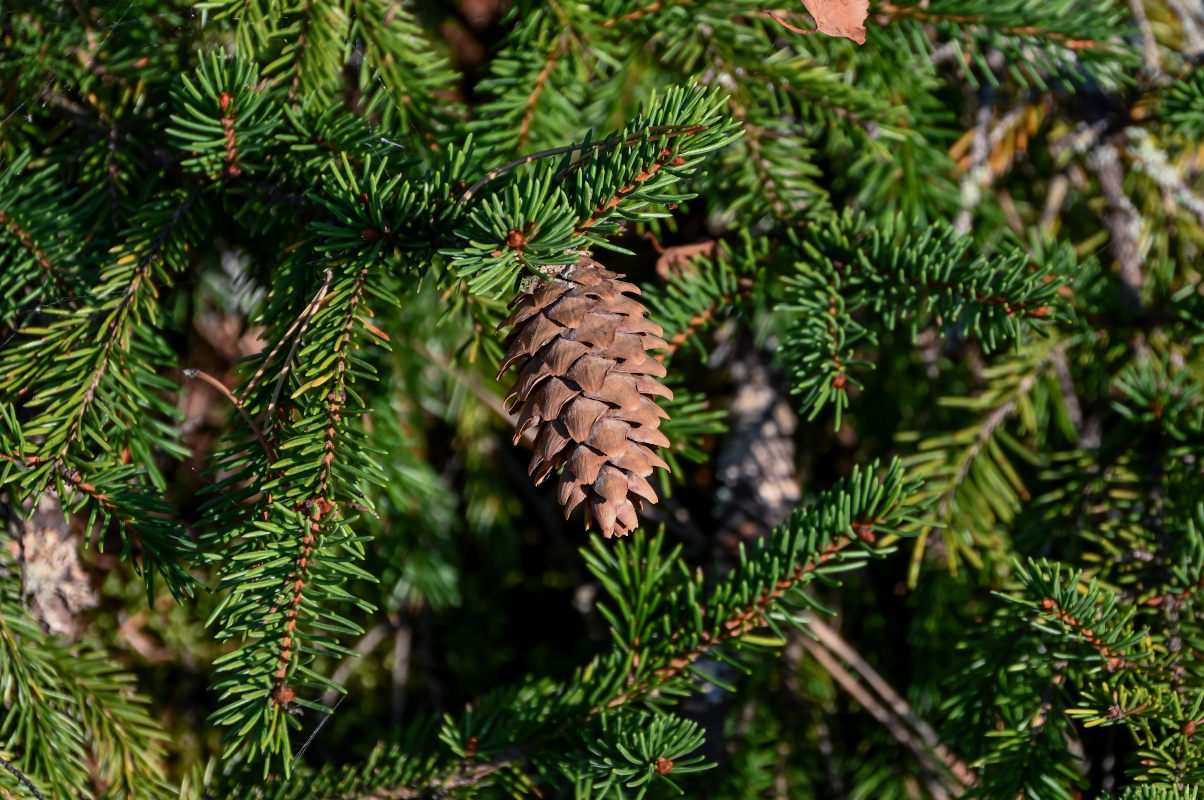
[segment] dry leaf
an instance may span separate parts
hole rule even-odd
[[[868,13],[868,0],[801,0],[815,21],[817,27],[812,30],[802,30],[788,23],[772,10],[765,12],[788,29],[801,34],[820,32],[828,35],[847,38],[858,44],[864,44],[866,32],[865,23]]]

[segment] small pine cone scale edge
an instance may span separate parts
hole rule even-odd
[[[655,468],[669,469],[654,449],[670,444],[658,426],[667,417],[654,398],[673,399],[673,393],[660,382],[667,370],[647,351],[666,347],[661,327],[647,318],[647,308],[628,294],[640,294],[639,288],[585,256],[515,298],[509,317],[500,327],[513,326],[505,340],[507,351],[497,379],[513,364],[519,372],[505,404],[518,415],[514,440],[516,444],[529,429],[534,432],[534,451],[529,470],[537,486],[556,470],[561,470],[558,497],[567,518],[577,506],[584,505],[586,529],[595,523],[605,537],[624,536],[639,526],[638,512],[659,500],[648,479]]]

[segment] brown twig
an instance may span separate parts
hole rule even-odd
[[[600,24],[602,28],[611,28],[615,27],[622,22],[631,22],[639,20],[645,16],[660,10],[667,6],[674,5],[680,6],[689,4],[692,0],[670,0],[670,2],[665,2],[665,0],[656,0],[643,8],[632,11],[618,17],[607,20]]]
[[[226,398],[234,407],[242,417],[248,427],[256,437],[268,458],[270,463],[275,463],[276,457],[272,448],[262,433],[253,421],[241,402],[225,385],[209,374],[199,369],[190,368],[183,371],[186,378],[198,378],[209,384]]]
[[[971,26],[984,26],[983,17],[976,15],[943,14],[929,12],[920,5],[914,6],[898,6],[890,2],[885,2],[876,6],[875,10],[885,23],[908,17],[924,22],[935,23],[946,22]],[[1004,34],[1039,36],[1058,42],[1069,49],[1080,49],[1084,50],[1101,48],[1101,43],[1093,40],[1073,39],[1065,34],[1031,26],[997,26],[994,30]]]
[[[290,373],[294,357],[305,332],[325,297],[328,291],[332,278],[332,270],[326,269],[324,280],[318,292],[310,303],[303,311],[299,318],[289,330],[296,329],[290,349],[275,387],[265,417],[265,427],[272,424],[273,415],[282,389]]]
[[[881,703],[823,647],[804,635],[800,640],[807,651],[840,686],[881,724],[894,739],[913,753],[921,765],[928,778],[925,783],[929,795],[938,800],[946,800],[957,795],[946,786],[939,763],[897,715],[893,714]]]
[[[233,178],[242,174],[242,170],[238,163],[238,157],[233,108],[233,96],[228,92],[223,91],[219,97],[219,107],[222,113],[221,124],[225,141],[225,176]]]
[[[678,274],[689,265],[691,259],[699,256],[712,257],[718,253],[718,241],[713,239],[690,244],[667,246],[663,246],[653,232],[648,231],[643,236],[651,242],[659,255],[655,267],[658,277],[665,281],[670,281]]]
[[[1097,652],[1105,659],[1105,666],[1109,672],[1115,672],[1132,666],[1132,662],[1124,658],[1122,653],[1105,645],[1102,638],[1090,627],[1090,621],[1083,621],[1076,618],[1063,609],[1050,597],[1044,597],[1040,604],[1042,611],[1058,619],[1067,628],[1074,631],[1080,635],[1086,644]]]
[[[819,644],[804,636],[803,640],[804,646],[819,645],[848,664],[885,702],[884,711],[891,715],[896,724],[906,723],[916,732],[924,746],[923,754],[934,753],[957,781],[962,789],[972,786],[975,781],[975,776],[965,763],[945,746],[934,729],[913,711],[909,705],[879,673],[845,640],[833,629],[811,614],[805,614],[808,629],[814,633]],[[914,750],[922,760],[921,751],[915,749],[916,742],[909,735],[910,743],[896,736],[899,742]]]
[[[308,311],[315,306],[312,299],[300,316],[290,326],[269,352],[262,362],[259,368],[241,389],[243,395],[248,396],[259,380],[264,375],[271,360],[283,345],[306,320]],[[324,296],[329,285],[331,272],[327,269],[327,274],[315,298],[319,296]]]
[[[776,12],[771,10],[765,10],[764,13],[773,19],[785,28],[796,33],[805,35],[817,33],[819,31],[819,27],[809,30],[805,30],[797,27],[789,23],[780,15]]]

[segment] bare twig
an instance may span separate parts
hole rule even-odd
[[[772,10],[765,10],[764,13],[772,18],[782,26],[787,29],[793,32],[804,35],[813,34],[819,31],[819,27],[809,30],[805,30],[797,27],[789,23],[779,14]]]
[[[289,330],[296,329],[296,333],[273,393],[272,398],[268,406],[265,419],[265,426],[270,425],[280,393],[290,372],[295,354],[309,324],[312,320],[326,295],[332,279],[332,271],[328,269],[325,274],[323,283],[317,294],[303,312],[301,316]]]
[[[386,637],[389,631],[389,625],[382,623],[369,629],[356,645],[354,649],[356,657],[344,659],[331,677],[331,682],[341,686],[348,680],[362,662],[363,657],[372,652]],[[335,689],[329,689],[322,694],[321,703],[328,706],[335,701],[338,693]]]
[[[1176,165],[1172,164],[1167,153],[1157,146],[1146,130],[1138,128],[1131,128],[1126,131],[1132,145],[1127,151],[1135,160],[1135,164],[1157,184],[1167,199],[1185,207],[1204,225],[1204,198],[1194,192],[1184,179]]]
[[[858,674],[885,702],[890,711],[900,720],[911,726],[927,748],[938,756],[944,765],[963,787],[969,787],[975,782],[975,776],[964,763],[943,744],[935,730],[912,710],[909,705],[893,688],[856,650],[833,629],[812,615],[807,615],[808,628],[814,633],[824,647],[848,663]],[[804,645],[811,641],[804,638]]]
[[[329,286],[332,274],[328,269],[323,284],[314,300],[308,305],[301,315],[289,328],[268,354],[257,371],[242,389],[243,396],[248,396],[258,381],[264,374],[271,360],[282,346],[299,327],[307,321],[307,316],[311,308],[315,308],[317,303],[323,298]]]
[[[277,460],[272,448],[251,418],[240,400],[222,383],[202,370],[190,368],[184,370],[184,375],[189,378],[200,378],[218,391],[229,400],[242,417],[244,421],[258,440],[269,460],[273,463]]]
[[[939,800],[948,800],[955,795],[942,779],[944,773],[937,761],[918,738],[897,716],[893,714],[868,691],[824,647],[805,637],[802,644],[812,656],[833,678],[844,689],[879,722],[883,725],[891,736],[902,745],[912,751],[927,774],[926,787],[930,796]]]
[[[45,794],[44,796],[32,781],[18,768],[4,757],[0,756],[0,766],[2,766],[30,791],[33,796],[39,800],[46,800]]]
[[[1204,36],[1201,32],[1201,24],[1204,20],[1204,11],[1197,0],[1191,3],[1184,2],[1184,0],[1167,0],[1167,5],[1180,19],[1186,46],[1186,54],[1190,60],[1204,51]]]

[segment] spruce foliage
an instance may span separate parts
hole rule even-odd
[[[1195,799],[1204,780],[1204,627],[1204,297],[1198,255],[1204,244],[1204,12],[1181,0],[939,0],[869,3],[866,42],[791,31],[764,11],[809,28],[806,12],[745,0],[399,3],[388,0],[81,0],[65,3],[0,2],[0,506],[0,795],[15,797],[815,797]],[[564,363],[547,369],[594,405],[651,404],[624,420],[623,443],[668,440],[654,492],[634,466],[614,495],[660,498],[611,540],[562,521],[557,494],[528,480],[522,428],[495,376],[506,357],[505,320],[564,269],[594,258],[642,289],[637,321],[619,298],[573,297],[648,334],[644,368],[571,313],[563,349],[609,359],[592,389]],[[542,437],[577,423],[544,393],[529,402]],[[619,464],[597,436],[548,453]],[[560,313],[550,300],[528,332]],[[635,382],[665,370],[665,389]],[[577,464],[570,485],[594,482]]]

